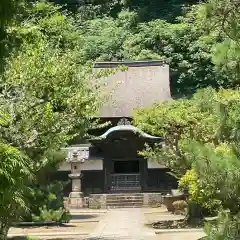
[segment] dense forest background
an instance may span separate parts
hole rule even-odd
[[[155,0],[148,1],[144,0],[116,0],[112,1],[106,0],[80,1],[53,0],[72,13],[77,23],[82,35],[81,39],[82,43],[80,58],[84,61],[93,60],[102,60],[106,61],[117,60],[137,60],[158,59],[162,60],[170,65],[171,89],[173,97],[192,95],[199,88],[210,86],[215,88],[235,86],[238,76],[226,74],[224,69],[222,59],[229,60],[228,69],[232,68],[234,72],[238,72],[236,64],[236,58],[232,59],[231,48],[228,43],[220,50],[221,46],[216,48],[217,44],[224,42],[227,37],[223,30],[217,24],[213,25],[207,20],[207,10],[203,8],[205,2],[194,0],[173,0],[169,1],[163,0],[159,1]]]
[[[34,10],[31,6],[27,7],[25,1],[24,10],[18,7],[18,14],[14,13],[17,8],[6,2],[7,14],[2,15],[2,19],[10,19],[12,14],[25,24],[29,19],[53,36],[63,38],[75,35],[79,61],[82,65],[89,61],[134,60],[143,60],[156,59],[164,61],[170,66],[172,96],[192,95],[197,89],[209,86],[216,88],[238,86],[239,78],[239,42],[237,34],[239,27],[237,23],[239,17],[237,13],[238,3],[233,0],[229,0],[225,3],[213,0],[205,3],[195,0],[163,0],[159,1],[155,0],[148,1],[144,0],[94,0],[90,1],[84,0],[52,0],[53,5],[47,4]],[[216,7],[216,11],[213,16],[210,10]],[[235,30],[229,34],[229,25]],[[36,21],[36,17],[43,17],[42,21]],[[18,3],[24,2],[19,0]]]
[[[64,5],[70,10],[76,12],[88,9],[94,9],[96,15],[101,16],[107,15],[112,17],[116,17],[120,12],[124,10],[135,11],[139,17],[139,21],[147,21],[160,18],[174,23],[176,17],[185,13],[190,6],[199,2],[199,0],[153,0],[149,1],[145,0],[111,0],[113,1],[105,0],[52,0],[53,2]]]

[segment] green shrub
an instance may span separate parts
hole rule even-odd
[[[70,218],[70,216],[69,212],[65,209],[61,207],[57,210],[48,209],[47,206],[44,206],[40,208],[40,212],[39,216],[32,214],[32,219],[35,221],[43,221],[50,222],[52,221],[61,223],[64,222],[69,222]]]
[[[63,192],[64,188],[68,182],[56,181],[46,185],[38,185],[32,186],[33,191],[32,192],[28,199],[29,203],[30,214],[25,217],[24,221],[46,221],[67,222],[70,220],[69,213],[64,207],[64,197]]]
[[[211,223],[206,223],[204,229],[207,235],[206,240],[236,240],[240,239],[240,220],[239,216],[233,216],[226,212],[220,212],[216,222],[215,224]]]
[[[179,188],[183,190],[188,190],[189,196],[189,200],[201,206],[202,207],[207,209],[213,211],[220,208],[221,204],[221,201],[215,198],[215,192],[213,192],[205,187],[202,187],[197,175],[196,171],[193,169],[191,169],[186,171],[185,175],[182,176],[179,181]]]

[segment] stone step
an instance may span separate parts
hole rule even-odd
[[[107,198],[142,198],[145,196],[141,195],[108,195]]]
[[[143,204],[143,201],[108,201],[106,202],[107,206],[109,204],[120,204],[118,205],[125,204],[129,204],[127,203],[132,204]]]
[[[110,193],[112,194],[108,194],[108,196],[144,196],[144,194],[142,193]]]
[[[143,201],[143,198],[109,198],[111,199],[107,198],[106,201]]]
[[[123,198],[107,198],[106,201],[143,201],[143,198],[136,198],[127,197]]]
[[[143,206],[144,196],[143,194],[139,193],[126,193],[124,194],[112,194],[107,196],[106,201],[106,206],[109,208],[140,208]]]
[[[108,202],[105,204],[120,204],[118,205],[123,204],[143,204],[143,201],[123,201],[125,202],[121,201],[123,202],[117,201],[113,202],[112,200],[112,202]]]
[[[106,202],[143,202],[143,199],[107,199]]]
[[[156,203],[161,203],[162,201],[162,194],[160,193],[129,193],[124,192],[126,193],[120,193],[100,194],[91,194],[89,197],[89,208],[95,209],[102,208],[110,207],[117,208],[125,207],[127,208],[138,207],[140,208],[154,205]]]
[[[107,196],[145,196],[142,194],[134,194],[128,193],[124,193],[122,194],[110,194]]]
[[[106,206],[109,208],[128,208],[137,207],[135,208],[139,207],[139,208],[143,206],[143,204],[110,204]]]
[[[123,205],[143,205],[143,202],[110,202],[106,203],[107,207],[109,205],[120,205],[118,206]]]
[[[120,205],[118,206],[123,205],[143,205],[143,202],[109,202],[111,203],[106,203],[107,206],[114,205]]]
[[[138,205],[128,206],[123,206],[118,205],[114,206],[107,206],[107,208],[112,209],[116,209],[114,208],[119,209],[124,208],[122,209],[127,208],[125,209],[130,208],[128,209],[133,208],[141,208],[145,207],[142,205]]]

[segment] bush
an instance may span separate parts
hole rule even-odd
[[[67,222],[70,220],[69,213],[65,208],[64,205],[64,197],[63,192],[64,188],[68,183],[69,182],[64,182],[56,181],[46,185],[36,185],[32,187],[33,190],[31,196],[29,196],[29,202],[30,213],[27,217],[26,215],[24,221],[55,221],[60,223],[61,222]]]
[[[48,209],[46,205],[42,207],[40,207],[40,215],[38,216],[34,215],[33,213],[32,218],[34,221],[47,222],[52,222],[52,221],[60,223],[67,222],[69,222],[70,218],[70,216],[69,212],[65,209],[61,207],[57,210]]]
[[[239,216],[233,216],[226,212],[220,212],[216,222],[215,224],[210,223],[206,223],[204,229],[207,235],[206,239],[209,240],[235,240],[240,239],[240,220]]]
[[[174,201],[173,204],[174,210],[175,208],[175,213],[178,214],[184,214],[186,211],[187,206],[187,202],[183,200],[177,200],[179,201]]]
[[[221,201],[215,198],[215,192],[209,191],[206,187],[202,187],[197,175],[196,171],[193,169],[189,170],[187,170],[187,172],[180,178],[179,183],[179,188],[183,190],[187,190],[189,195],[189,200],[197,204],[203,208],[213,212],[220,208],[221,204]]]

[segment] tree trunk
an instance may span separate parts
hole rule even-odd
[[[202,208],[198,205],[194,203],[190,202],[188,202],[188,211],[187,215],[185,219],[186,222],[191,225],[191,224],[195,224],[203,220],[204,217],[203,214]]]
[[[8,222],[8,221],[4,222],[0,222],[0,240],[7,240],[7,237],[10,226]]]

